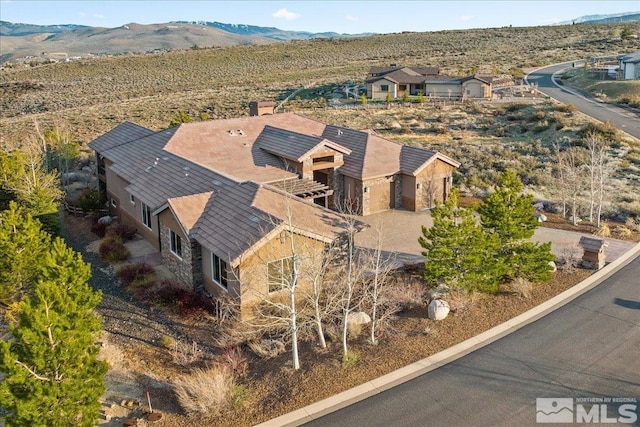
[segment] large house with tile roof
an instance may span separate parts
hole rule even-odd
[[[394,99],[401,98],[405,95],[414,96],[421,94],[431,98],[445,98],[455,100],[474,98],[491,98],[491,78],[487,77],[471,76],[457,77],[441,75],[437,68],[395,67],[372,67],[369,72],[369,77],[366,81],[367,87],[367,98],[375,100],[384,100],[389,96]]]
[[[343,230],[341,211],[365,215],[396,208],[423,210],[446,198],[452,184],[452,173],[459,163],[437,152],[406,146],[382,138],[373,133],[329,125],[291,113],[279,114],[182,124],[158,132],[126,121],[92,141],[89,146],[97,152],[99,183],[106,194],[113,214],[132,226],[161,252],[166,265],[186,284],[214,295],[224,293],[240,299],[242,307],[278,290],[276,267],[285,272],[291,256],[290,239],[295,239],[300,247],[321,249],[323,244],[333,241]]]

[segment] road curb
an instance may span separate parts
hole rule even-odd
[[[271,427],[298,426],[328,414],[377,394],[438,368],[491,343],[533,322],[568,303],[601,283],[640,255],[640,242],[631,249],[614,261],[576,285],[545,302],[503,323],[447,349],[375,379],[325,399],[257,425],[257,427]]]

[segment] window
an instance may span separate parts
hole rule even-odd
[[[116,206],[117,208],[117,203],[115,198],[111,198],[111,206],[115,208]]]
[[[407,89],[407,85],[399,85],[399,90],[401,91],[405,91]]]
[[[380,88],[380,90],[384,92],[388,92],[389,90],[389,85],[381,85]]]
[[[133,204],[135,204],[135,199],[134,195],[130,194],[130,202]]]
[[[226,289],[227,289],[227,279],[226,262],[221,259],[216,255],[212,253],[212,277],[214,282]]]
[[[151,211],[149,206],[143,203],[142,204],[142,221],[145,226],[151,229],[152,228],[151,221]]]
[[[289,257],[267,263],[268,277],[268,292],[275,292],[280,290],[284,287],[290,285],[293,279],[293,257]]]
[[[173,230],[169,230],[170,244],[170,251],[177,256],[181,258],[182,254],[181,237],[174,232]]]

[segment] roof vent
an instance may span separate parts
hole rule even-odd
[[[340,128],[339,130],[338,128],[337,135],[339,135],[339,136],[343,134],[343,132]]]
[[[230,136],[235,136],[235,132],[233,130],[229,130],[228,133]]]
[[[188,171],[190,169],[189,166],[185,166],[184,168],[183,166],[183,170]]]
[[[259,218],[255,216],[252,216],[249,218],[252,222],[257,223],[261,220]]]
[[[212,182],[214,185],[219,186],[221,185],[221,181],[217,180],[213,180]]]
[[[237,131],[240,136],[244,136],[244,131],[240,129],[237,130],[239,131]]]
[[[169,157],[163,157],[162,160],[167,161],[169,160]]]

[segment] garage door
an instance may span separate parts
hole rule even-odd
[[[387,210],[394,207],[393,202],[395,198],[394,189],[394,182],[386,182],[370,187],[370,208],[369,212],[373,213]]]

